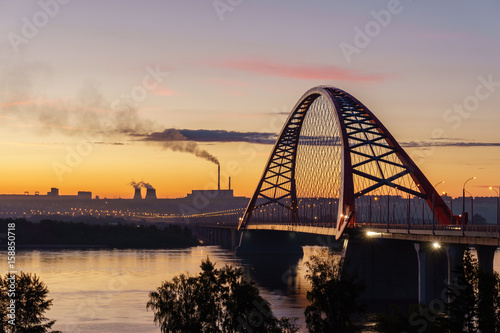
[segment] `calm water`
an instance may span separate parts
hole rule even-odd
[[[17,269],[29,272],[36,272],[48,286],[53,303],[52,309],[46,314],[48,318],[57,321],[53,328],[65,332],[134,332],[161,332],[154,324],[152,311],[145,311],[149,292],[157,288],[162,282],[182,273],[198,274],[200,262],[208,256],[220,266],[227,264],[243,267],[260,288],[262,296],[271,302],[274,313],[278,317],[284,316],[296,318],[304,326],[303,312],[307,304],[306,295],[309,285],[304,277],[305,271],[304,262],[320,247],[304,247],[304,257],[300,259],[287,258],[271,259],[266,257],[256,261],[242,260],[237,258],[229,252],[215,247],[197,247],[183,250],[90,250],[24,251],[17,254]]]
[[[305,327],[303,312],[307,305],[306,294],[310,284],[304,279],[305,269],[304,262],[321,247],[304,247],[304,257],[300,259],[282,257],[278,258],[264,257],[253,261],[238,259],[228,251],[213,247],[196,247],[182,250],[90,250],[22,251],[17,254],[17,269],[29,272],[36,272],[47,285],[50,291],[49,297],[53,299],[52,309],[47,313],[47,317],[57,321],[53,328],[65,332],[90,332],[101,333],[108,332],[159,333],[160,329],[154,325],[152,312],[148,312],[145,307],[149,292],[155,289],[165,280],[171,280],[173,276],[188,272],[192,275],[198,274],[201,260],[208,256],[220,266],[227,264],[243,267],[249,276],[256,281],[263,297],[270,301],[276,317],[286,316],[298,319],[298,323]],[[495,259],[495,270],[500,271],[500,257],[497,252]]]

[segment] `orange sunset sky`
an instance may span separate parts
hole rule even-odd
[[[500,44],[498,40],[500,4],[492,1],[442,1],[438,3],[421,1],[358,1],[354,3],[286,1],[221,1],[224,6],[211,1],[60,1],[53,0],[47,9],[35,1],[0,3],[0,193],[47,192],[52,187],[60,188],[60,194],[73,194],[84,189],[102,197],[132,198],[130,182],[143,180],[155,186],[159,197],[182,197],[193,189],[215,188],[217,167],[213,162],[179,150],[179,141],[172,145],[169,138],[183,132],[196,151],[206,151],[221,162],[222,187],[227,187],[227,177],[231,176],[235,195],[251,196],[272,148],[269,139],[262,145],[247,139],[279,133],[288,113],[306,90],[317,85],[332,85],[348,91],[370,108],[415,160],[433,184],[445,180],[437,189],[460,197],[464,180],[474,176],[478,177],[466,187],[475,196],[494,195],[487,186],[500,184]]]

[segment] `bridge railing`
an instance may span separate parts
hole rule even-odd
[[[500,227],[496,225],[463,225],[465,226],[457,225],[436,225],[438,224],[430,225],[407,225],[397,224],[375,223],[358,223],[357,226],[369,229],[389,229],[404,230],[409,228],[410,230],[445,231],[458,231],[477,232],[496,233],[500,232]]]

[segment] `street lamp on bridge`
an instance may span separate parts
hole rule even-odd
[[[462,217],[461,221],[462,227],[462,229],[464,225],[465,213],[465,192],[466,184],[471,180],[477,179],[476,178],[475,176],[466,180],[463,186],[463,204]]]
[[[471,225],[474,225],[473,221],[474,219],[474,213],[473,206],[474,200],[473,196],[470,192],[466,190],[465,192],[470,195],[471,201]]]
[[[495,191],[497,195],[497,227],[500,226],[500,222],[499,209],[500,193],[500,186],[497,188],[499,188],[498,191],[492,187],[490,185],[489,189]]]
[[[442,180],[442,181],[439,182],[434,185],[434,189],[435,188],[439,185],[444,183],[446,182]]]

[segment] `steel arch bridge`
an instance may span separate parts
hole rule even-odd
[[[335,235],[338,240],[346,228],[362,224],[382,223],[389,225],[399,224],[412,225],[456,224],[458,220],[425,176],[386,128],[370,110],[353,96],[338,88],[327,86],[319,86],[309,90],[301,97],[289,116],[272,151],[262,176],[242,218],[237,229],[291,230]]]

